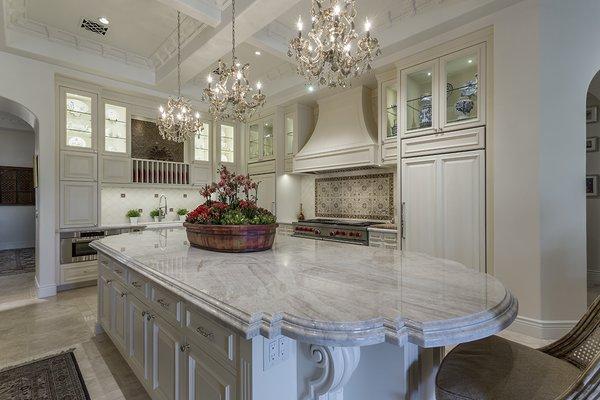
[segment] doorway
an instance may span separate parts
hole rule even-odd
[[[587,296],[588,306],[600,293],[600,174],[600,72],[595,75],[589,86],[586,101],[586,178],[586,201],[587,257],[588,294]]]

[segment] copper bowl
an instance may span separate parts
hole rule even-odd
[[[186,222],[182,225],[186,228],[188,240],[192,246],[208,250],[223,252],[251,252],[269,250],[272,246],[275,238],[276,230],[279,224],[259,225],[210,225],[196,224]]]

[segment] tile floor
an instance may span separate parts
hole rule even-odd
[[[75,348],[75,353],[92,400],[111,400],[124,399],[133,400],[150,399],[147,394],[117,350],[105,334],[95,335],[96,309],[97,294],[95,286],[63,292],[49,299],[37,299],[34,287],[33,273],[0,277],[0,369],[70,348]],[[550,342],[507,331],[503,331],[500,335],[532,347],[540,347]]]

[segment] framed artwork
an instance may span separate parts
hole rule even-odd
[[[586,176],[586,196],[589,197],[597,197],[599,194],[598,185],[599,175],[590,175]]]
[[[598,106],[592,106],[586,108],[586,123],[594,123],[598,122]]]
[[[598,151],[599,137],[590,137],[586,138],[586,152],[596,152]]]

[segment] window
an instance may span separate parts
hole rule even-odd
[[[105,151],[117,153],[127,153],[127,113],[125,107],[118,106],[109,104],[105,104]]]
[[[235,152],[235,137],[234,135],[235,131],[235,127],[233,126],[221,124],[220,127],[220,138],[221,162],[234,163],[236,158],[234,156]]]
[[[66,93],[66,145],[73,147],[92,148],[92,98],[72,93]]]
[[[209,152],[210,147],[210,142],[209,140],[211,128],[209,123],[205,122],[203,124],[203,129],[199,131],[194,137],[194,161],[203,161],[207,162],[210,161]]]

